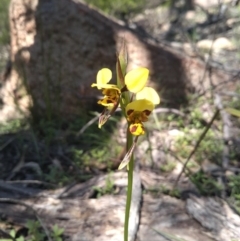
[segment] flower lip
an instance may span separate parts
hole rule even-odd
[[[129,126],[129,130],[133,135],[137,136],[145,134],[145,130],[143,124],[141,123],[135,123],[133,124],[132,124]]]
[[[154,104],[150,101],[145,99],[140,99],[142,100],[136,100],[132,102],[127,105],[126,110],[127,119],[129,122],[130,123],[129,130],[132,134],[133,135],[137,136],[139,135],[143,135],[145,132],[144,125],[143,127],[143,122],[146,122],[148,119],[148,117],[151,113],[154,108]]]
[[[127,116],[130,112],[131,115],[131,111],[143,112],[144,111],[150,111],[150,112],[154,109],[154,105],[151,101],[144,99],[139,99],[141,100],[136,100],[130,103],[126,106],[126,112]],[[149,112],[148,116],[150,114]]]

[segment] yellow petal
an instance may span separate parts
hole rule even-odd
[[[106,68],[102,68],[104,69],[99,70],[97,74],[97,82],[98,86],[100,83],[100,85],[102,84],[106,84],[110,81],[112,77],[112,73],[110,69]]]
[[[126,85],[128,90],[133,93],[136,93],[143,89],[144,86],[146,85],[149,73],[149,71],[147,68],[143,68],[142,67],[132,70],[126,74],[125,79],[125,83]]]
[[[119,88],[115,85],[109,84],[98,84],[94,83],[90,86],[93,87],[97,87],[99,89],[111,89],[118,90],[119,94],[120,92]]]
[[[154,104],[152,102],[145,99],[140,99],[142,100],[136,100],[130,103],[126,106],[126,113],[128,116],[128,111],[132,111],[130,110],[142,112],[146,110],[150,111],[151,112],[154,108]]]
[[[144,87],[141,91],[136,94],[136,98],[137,100],[144,99],[151,101],[154,105],[156,105],[160,103],[160,98],[158,94],[155,89],[154,89],[150,87]]]
[[[97,103],[104,106],[113,108],[114,104],[114,102],[110,99],[107,97],[106,97],[103,99],[98,101]]]

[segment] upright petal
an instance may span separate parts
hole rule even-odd
[[[126,74],[125,79],[125,83],[126,85],[128,90],[133,93],[136,93],[143,89],[144,86],[146,85],[149,73],[149,71],[147,68],[143,68],[142,67],[132,70]]]
[[[104,69],[99,70],[97,74],[97,84],[101,85],[102,84],[106,84],[110,81],[112,77],[112,73],[110,69],[106,68],[102,68]]]
[[[137,100],[144,99],[151,101],[154,105],[156,105],[160,103],[160,98],[158,94],[155,89],[154,89],[150,87],[144,87],[143,89],[136,94],[136,98]]]

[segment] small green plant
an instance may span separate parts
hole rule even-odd
[[[10,230],[9,235],[12,237],[9,239],[0,239],[0,241],[42,241],[46,240],[47,236],[45,232],[43,231],[39,221],[32,220],[28,220],[26,224],[26,226],[28,229],[28,233],[27,237],[22,236],[18,237],[17,236],[17,232],[13,229]],[[62,241],[62,237],[64,230],[63,228],[57,227],[59,226],[55,224],[52,228],[50,234],[51,237],[53,241]]]
[[[163,172],[171,172],[176,166],[176,162],[172,161],[167,161],[166,163],[161,165],[160,170]]]
[[[11,0],[1,0],[0,5],[0,45],[5,45],[10,43],[9,25],[8,18],[8,8],[10,1]]]
[[[100,187],[94,186],[93,188],[97,193],[97,198],[101,197],[101,196],[114,193],[115,190],[114,183],[111,177],[111,173],[109,173],[107,179],[106,177],[106,182],[104,187]]]
[[[222,190],[223,190],[223,186],[222,186],[213,178],[205,174],[204,172],[200,171],[190,176],[190,180],[194,183],[202,195],[207,196],[211,195],[215,196],[215,195],[219,196],[220,195]]]
[[[117,17],[125,17],[122,15],[129,15],[130,13],[142,11],[140,10],[143,8],[145,1],[146,0],[117,0],[113,1],[109,0],[86,0],[86,2],[95,6],[99,8],[109,14],[114,15]]]
[[[6,123],[0,123],[0,134],[16,133],[17,132],[24,129],[27,124],[24,120],[20,119],[13,119],[15,120],[10,120]]]
[[[176,188],[170,188],[164,185],[161,185],[160,188],[160,190],[163,194],[171,196],[171,197],[180,198],[180,190]]]
[[[41,225],[40,225],[39,221],[32,220],[28,220],[26,226],[28,229],[28,233],[27,237],[22,237],[24,236],[17,237],[17,234],[15,230],[13,229],[10,230],[9,235],[13,238],[9,239],[0,239],[0,241],[42,241],[46,240],[46,234],[42,229]],[[51,237],[53,241],[62,241],[62,237],[64,230],[63,228],[59,228],[58,225],[55,224],[52,228],[50,234]]]
[[[228,185],[229,185],[231,191],[231,195],[236,196],[234,195],[238,196],[239,200],[240,198],[239,199],[240,195],[239,197],[240,193],[240,176],[238,175],[234,176],[236,175],[231,176],[229,177],[229,181]]]
[[[8,239],[0,239],[0,241],[14,241],[12,240],[17,241],[25,241],[24,237],[23,236],[17,237],[17,234],[15,230],[13,229],[11,229],[9,233],[9,235],[12,237],[10,239],[6,238]]]
[[[217,137],[215,132],[214,132],[210,129],[202,141],[195,154],[195,159],[197,163],[201,164],[205,158],[206,158],[211,161],[218,162],[221,158],[223,148],[223,144],[221,140]],[[185,131],[185,135],[178,138],[175,145],[176,145],[176,149],[178,153],[179,157],[186,158],[188,157],[196,142],[201,134],[202,130],[200,129],[191,129],[185,128],[184,133]]]
[[[62,237],[61,236],[63,235],[64,229],[59,227],[57,227],[59,226],[55,224],[52,228],[52,232],[51,235],[54,241],[62,241]]]
[[[31,241],[42,241],[44,239],[45,235],[40,229],[41,227],[40,223],[37,221],[32,220],[28,220],[26,225],[28,229],[29,235],[28,234],[28,239],[26,240]]]
[[[45,180],[51,183],[55,183],[61,186],[63,186],[65,184],[70,182],[71,180],[71,176],[67,175],[64,171],[65,170],[60,170],[58,167],[52,166],[51,165],[50,170],[47,174],[44,175]]]
[[[240,176],[236,175],[236,176],[234,175],[229,177],[228,187],[230,192],[230,198],[232,201],[234,205],[234,206],[239,213],[240,213]]]

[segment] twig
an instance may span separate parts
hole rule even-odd
[[[88,128],[95,122],[99,119],[100,114],[99,114],[96,116],[84,125],[81,129],[77,134],[77,136],[79,136],[84,133],[87,128]]]
[[[35,209],[34,209],[29,205],[21,201],[15,199],[7,198],[0,198],[0,202],[3,203],[11,203],[21,205],[32,211],[35,216],[39,222],[43,229],[48,239],[48,241],[53,241],[53,239],[52,239],[49,231],[45,224],[44,224],[42,220]]]
[[[218,84],[212,87],[207,88],[200,93],[192,99],[193,102],[200,98],[201,97],[207,94],[207,92],[212,91],[215,89],[221,87],[219,86],[223,86],[223,85],[228,83],[231,82],[233,83],[239,81],[240,71],[239,73],[233,76],[232,76],[228,79],[218,83]]]
[[[178,156],[169,148],[168,147],[166,152],[171,154],[179,163],[183,164],[182,159],[181,161],[179,157],[178,159]],[[190,176],[192,173],[190,169],[186,166],[185,168],[187,171],[187,173],[184,169],[184,173],[188,176]]]
[[[11,143],[15,138],[14,136],[13,138],[12,138],[8,140],[1,146],[0,147],[0,151],[1,151]]]
[[[170,108],[157,108],[152,112],[157,113],[170,113],[168,112],[179,115],[180,116],[184,116],[184,113],[176,109]]]
[[[87,128],[88,128],[98,120],[101,114],[102,113],[98,113],[97,116],[96,116],[84,125],[81,129],[77,134],[77,136],[79,136],[84,133]],[[122,111],[120,110],[122,109],[118,108],[114,111],[117,112]]]
[[[15,193],[18,193],[22,195],[30,197],[36,194],[37,193],[34,193],[28,190],[25,189],[27,188],[22,188],[10,185],[11,184],[7,184],[5,181],[1,181],[0,179],[0,187],[2,190],[11,191]]]
[[[230,121],[230,115],[224,110],[221,98],[217,93],[215,96],[215,104],[219,111],[220,111],[220,115],[222,120],[223,128],[223,144],[224,146],[222,156],[222,168],[226,171],[228,167],[229,163],[229,148],[228,144],[231,136],[230,131],[231,122]],[[222,198],[225,198],[226,192],[226,188],[224,184],[224,175],[221,177],[220,177],[219,181],[222,186],[224,186],[224,190],[222,192]]]
[[[236,93],[237,92],[227,91],[221,91],[220,90],[219,95],[231,96],[232,97],[240,98],[240,94]]]
[[[15,166],[8,177],[7,176],[6,180],[9,180],[14,177],[17,172],[23,167],[25,162],[25,158],[26,148],[23,148],[23,153],[21,155],[19,162]]]
[[[230,120],[230,116],[223,108],[222,102],[220,96],[216,94],[215,97],[215,104],[218,109],[219,109],[221,118],[222,119],[223,127],[223,134],[224,146],[222,164],[222,166],[225,170],[228,166],[229,162],[229,152],[228,143],[230,139],[231,136],[230,131],[231,122]]]
[[[169,241],[187,241],[185,239],[179,238],[165,232],[160,231],[153,228],[153,230],[165,239]]]
[[[57,185],[52,183],[42,181],[36,180],[15,180],[11,181],[5,181],[5,183],[14,184],[32,184],[41,185],[48,186],[57,187]],[[0,182],[1,184],[1,179]]]
[[[198,148],[201,142],[204,138],[208,131],[212,125],[214,121],[218,115],[219,113],[219,109],[217,109],[211,120],[208,124],[203,132],[199,138],[194,148],[188,157],[182,169],[182,170],[178,176],[175,183],[175,188],[177,184],[182,175],[185,170],[188,163]]]

